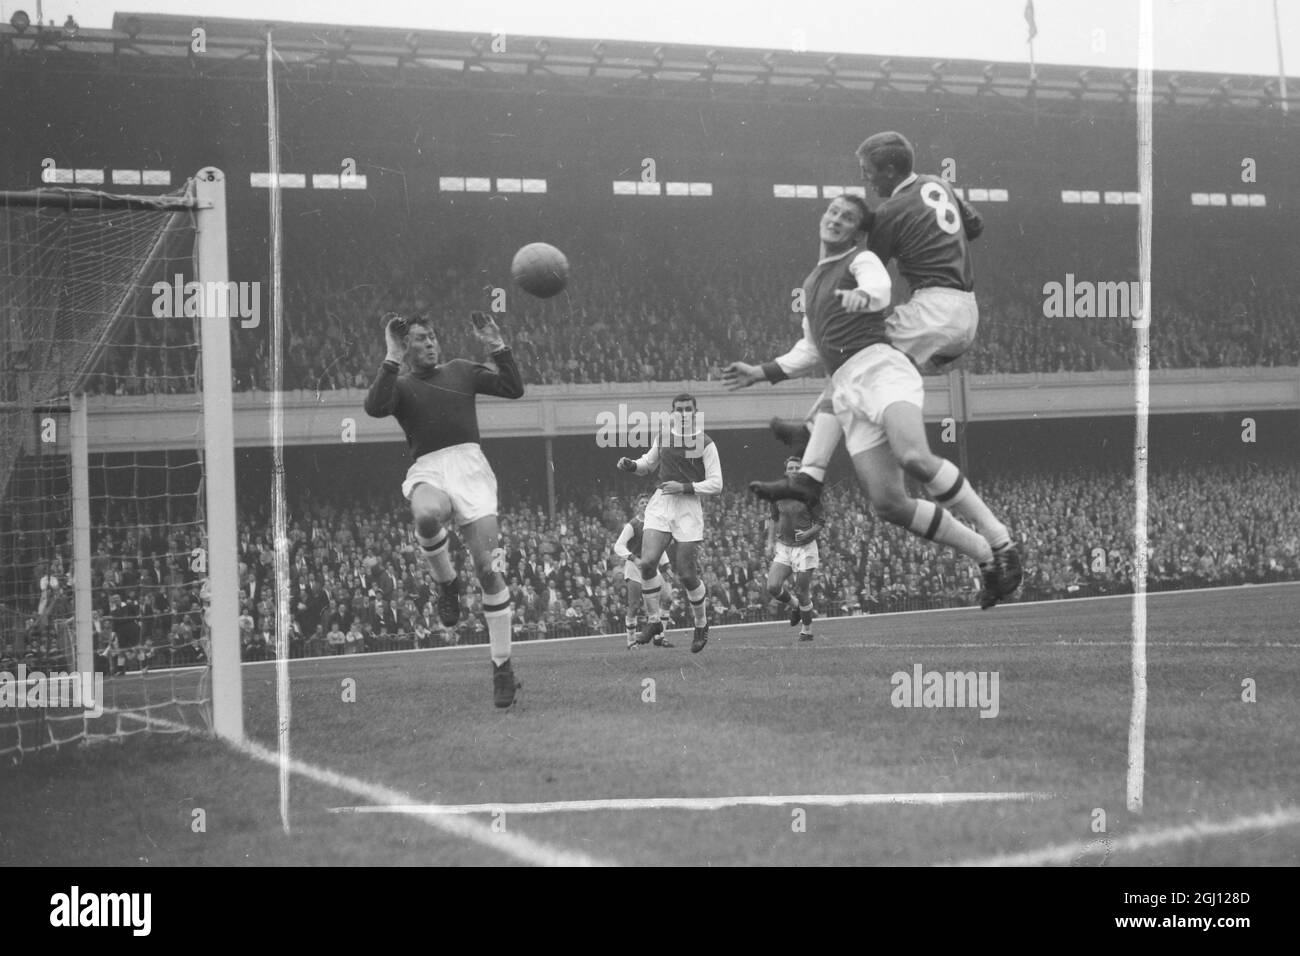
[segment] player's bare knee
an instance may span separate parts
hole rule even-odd
[[[927,482],[931,480],[936,469],[933,465],[934,455],[926,448],[911,446],[896,452],[900,465],[906,473],[918,481]]]
[[[649,581],[653,579],[658,572],[658,564],[647,559],[643,559],[637,563],[643,581]]]
[[[872,500],[873,510],[883,520],[900,525],[906,525],[910,518],[910,510],[907,498],[890,496]]]
[[[769,594],[774,598],[779,596],[783,591],[783,582],[769,582],[767,588]]]

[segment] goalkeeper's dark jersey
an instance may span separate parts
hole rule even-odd
[[[368,415],[379,418],[394,415],[404,430],[409,448],[416,459],[430,452],[455,445],[480,442],[476,410],[476,395],[482,394],[514,399],[524,395],[524,387],[512,353],[508,348],[492,353],[497,371],[483,364],[456,359],[422,373],[400,374],[395,363],[385,361],[368,393],[364,407]]]

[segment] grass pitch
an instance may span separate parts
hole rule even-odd
[[[1145,813],[1131,817],[1124,805],[1130,703],[1130,599],[1121,598],[816,621],[816,641],[801,645],[785,623],[715,628],[703,654],[689,654],[689,632],[671,632],[677,648],[625,650],[622,636],[516,645],[515,668],[524,685],[515,709],[494,710],[486,646],[292,662],[293,756],[361,782],[391,788],[417,804],[482,806],[468,818],[555,849],[628,865],[921,865],[960,862],[1063,846],[1054,862],[1082,865],[1300,865],[1300,826],[1291,821],[1300,802],[1300,584],[1150,595]],[[223,864],[290,865],[511,864],[520,860],[509,851],[446,832],[411,814],[345,812],[371,800],[295,775],[291,784],[292,833],[280,830],[277,769],[207,739],[149,738],[30,757],[0,771],[0,863],[83,865]],[[892,674],[924,670],[998,673],[998,716],[981,719],[978,707],[894,707]],[[1050,793],[1047,799],[914,806],[798,804],[679,809],[650,806],[656,797]],[[275,665],[245,665],[246,730],[253,741],[275,748]],[[1176,828],[1280,810],[1284,821],[1229,835],[1179,834]],[[624,799],[644,800],[640,807],[523,813],[500,805]],[[1124,836],[1166,833],[1145,848],[1125,848]],[[1106,833],[1092,831],[1099,810],[1105,813]]]

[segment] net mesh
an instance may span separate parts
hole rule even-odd
[[[210,724],[204,603],[207,562],[203,507],[202,429],[197,318],[172,307],[192,276],[196,233],[190,212],[18,204],[0,203],[0,533],[0,755],[16,756],[81,740],[117,739],[137,732],[197,729]],[[73,470],[70,405],[75,395],[88,406],[89,585],[94,654],[86,661],[76,654]],[[86,696],[73,702],[66,696],[76,674]],[[85,205],[86,191],[67,191]]]

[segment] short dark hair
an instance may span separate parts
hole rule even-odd
[[[864,198],[852,193],[845,193],[836,197],[852,204],[858,209],[861,215],[861,220],[859,226],[859,231],[866,231],[871,221],[872,215],[870,208]]]
[[[694,408],[698,410],[698,402],[694,395],[687,393],[680,393],[672,399],[670,407],[674,407],[679,403],[686,402],[690,402]]]
[[[911,143],[899,132],[888,131],[870,135],[855,151],[860,160],[869,160],[875,167],[892,166],[905,176],[913,171],[915,153]]]
[[[408,333],[416,325],[422,326],[432,335],[437,339],[438,333],[436,326],[426,315],[418,314],[410,317],[406,320]]]

